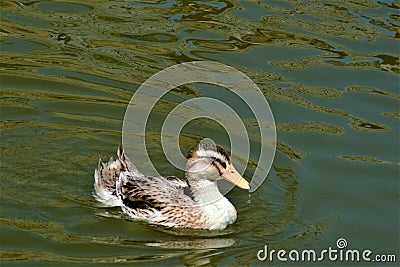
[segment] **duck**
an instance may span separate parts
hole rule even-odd
[[[169,227],[217,230],[222,230],[237,220],[237,212],[233,204],[218,190],[217,180],[224,179],[243,189],[250,190],[249,184],[238,172],[234,167],[227,152],[220,146],[213,143],[199,143],[188,152],[184,180],[174,176],[147,176],[141,173],[125,154],[124,150],[120,146],[117,150],[117,160],[111,158],[109,162],[105,163],[100,159],[94,174],[94,198],[106,206],[118,206],[131,218],[146,221],[150,224]]]

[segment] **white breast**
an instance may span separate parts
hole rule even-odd
[[[229,201],[229,200],[222,196],[221,198],[217,200],[202,207],[208,216],[210,225],[209,228],[210,230],[223,229],[229,224],[235,223],[237,217],[237,213],[234,207]]]

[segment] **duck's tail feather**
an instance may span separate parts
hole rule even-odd
[[[118,158],[124,168],[124,170],[137,174],[139,174],[139,172],[138,170],[130,160],[125,154],[123,148],[119,146],[117,150],[117,152]]]
[[[100,158],[98,165],[98,167],[95,171],[94,176],[95,180],[94,185],[94,197],[100,202],[108,206],[121,206],[122,204],[121,198],[117,196],[116,187],[116,183],[118,180],[121,172],[125,172],[126,171],[134,173],[138,173],[137,169],[129,159],[125,155],[123,150],[120,146],[117,151],[118,158],[119,159],[115,160],[111,158],[108,163],[103,163]]]

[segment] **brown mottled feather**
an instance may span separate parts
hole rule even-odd
[[[129,159],[125,155],[123,149],[119,147],[117,151],[118,158],[119,159],[115,160],[111,158],[108,163],[104,164],[100,158],[98,165],[98,186],[104,188],[112,194],[116,196],[116,191],[115,186],[121,172],[128,171],[134,173],[139,173],[137,169]]]
[[[133,173],[137,173],[138,175],[139,171],[138,170],[125,154],[123,149],[120,147],[119,146],[117,151],[118,159],[124,169],[124,171],[129,171]]]
[[[208,219],[204,213],[196,204],[189,193],[189,190],[184,190],[188,187],[186,182],[172,176],[166,177],[156,177],[134,176],[128,172],[122,172],[117,185],[117,194],[121,198],[124,205],[124,211],[134,217],[145,219],[152,223],[168,226],[176,226],[198,228]]]

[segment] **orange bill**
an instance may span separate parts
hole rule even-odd
[[[239,187],[243,189],[250,189],[249,183],[239,174],[232,164],[230,164],[226,169],[226,170],[221,176],[228,181]]]

